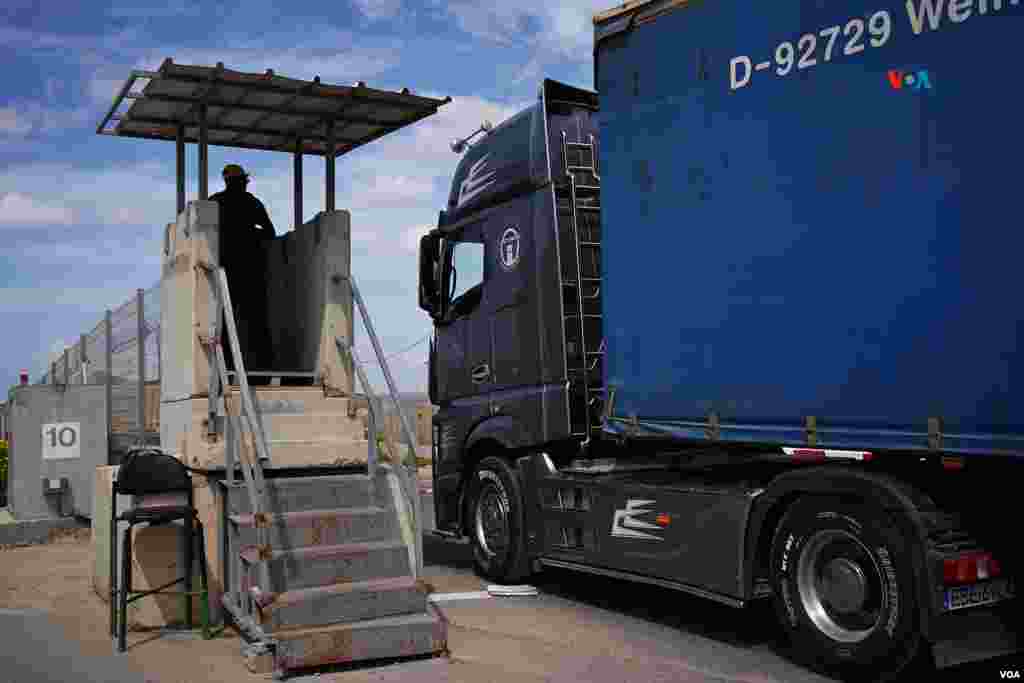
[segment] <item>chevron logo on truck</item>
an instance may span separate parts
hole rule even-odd
[[[642,515],[654,513],[645,507],[654,504],[655,500],[645,500],[631,499],[627,501],[626,508],[615,511],[612,525],[611,536],[615,537],[659,541],[665,540],[661,537],[644,531],[662,528],[657,524],[650,523],[636,518]]]
[[[472,165],[465,179],[461,184],[458,195],[458,206],[461,206],[475,197],[487,189],[493,182],[495,171],[485,171],[487,167],[486,163],[490,154],[485,154]]]

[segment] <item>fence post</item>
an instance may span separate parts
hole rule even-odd
[[[79,343],[80,353],[80,364],[82,375],[82,383],[83,385],[88,383],[88,372],[87,365],[88,361],[86,345],[86,340],[87,338],[85,334],[81,334]]]
[[[137,344],[138,380],[137,415],[138,446],[144,445],[145,435],[145,412],[144,408],[145,398],[145,329],[144,306],[144,290],[140,288],[137,292]]]
[[[157,323],[155,339],[157,359],[157,364],[156,381],[159,383],[162,379],[162,360],[161,337],[162,327]]]
[[[108,448],[108,464],[112,465],[115,464],[110,456],[112,439],[112,366],[113,345],[112,340],[112,313],[110,309],[107,309],[105,319],[105,331],[106,347],[105,351],[106,359],[106,401]]]

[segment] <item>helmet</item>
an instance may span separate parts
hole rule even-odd
[[[227,164],[222,171],[222,175],[225,180],[230,178],[241,177],[247,179],[249,176],[240,165],[234,164]]]

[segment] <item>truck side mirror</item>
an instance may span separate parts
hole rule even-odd
[[[440,238],[438,234],[432,233],[421,238],[420,245],[419,272],[419,306],[433,317],[437,317],[440,313],[440,294],[438,275],[439,271],[438,266],[440,262]]]

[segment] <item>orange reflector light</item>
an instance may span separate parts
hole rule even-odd
[[[658,514],[655,521],[657,525],[664,527],[668,526],[671,521],[670,515],[663,513]]]
[[[945,470],[957,471],[963,469],[964,465],[964,458],[943,456],[942,461],[942,465]]]

